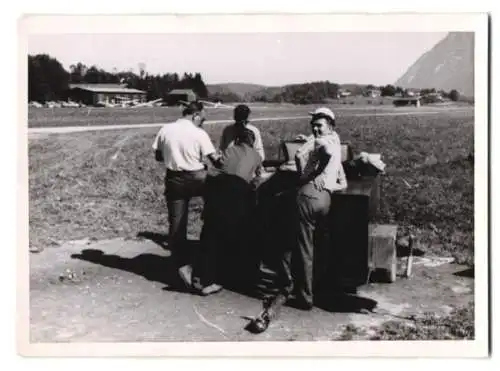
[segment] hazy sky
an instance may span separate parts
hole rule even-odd
[[[144,63],[147,73],[188,72],[200,72],[206,83],[241,82],[261,84],[269,86],[323,80],[340,83],[388,84],[396,81],[416,59],[445,37],[447,33],[346,33],[329,33],[182,34],[62,34],[29,36],[28,54],[46,53],[58,59],[68,71],[71,64],[81,62],[89,66],[93,65],[111,71],[115,68],[120,71],[132,69],[137,73],[139,63]]]

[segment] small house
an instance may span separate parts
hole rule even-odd
[[[102,103],[110,104],[119,103],[125,101],[134,101],[141,103],[146,101],[146,92],[141,90],[129,88],[125,85],[121,84],[103,83],[87,83],[83,84],[70,84],[68,96],[74,102],[82,103],[86,105],[90,105],[94,106],[104,104]]]
[[[183,104],[181,103],[186,102],[190,102],[195,101],[197,100],[197,96],[192,89],[174,89],[168,93],[165,100],[168,106]]]

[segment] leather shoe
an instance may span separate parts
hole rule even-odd
[[[266,310],[262,314],[252,320],[247,326],[247,330],[251,332],[251,333],[258,334],[263,332],[267,330],[269,326],[270,322],[270,319]]]

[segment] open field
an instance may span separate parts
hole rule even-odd
[[[151,152],[151,144],[158,128],[146,128],[54,135],[29,141],[30,215],[30,244],[39,247],[46,247],[48,242],[89,237],[101,238],[125,234],[132,235],[144,230],[162,232],[166,230],[165,206],[162,194],[163,172],[160,165],[155,162]],[[339,115],[338,130],[342,140],[351,142],[356,151],[381,152],[388,168],[383,180],[380,220],[423,230],[422,241],[430,249],[450,253],[463,260],[473,242],[473,166],[466,158],[473,149],[473,113],[450,113],[420,116],[383,116],[379,117]],[[279,140],[289,138],[308,131],[308,120],[259,122],[268,158],[276,157]],[[211,125],[206,128],[213,140],[217,145],[223,125]],[[194,234],[200,231],[199,220],[196,213],[191,227]],[[192,205],[199,210],[201,205]]]
[[[166,208],[163,196],[163,169],[154,159],[151,146],[158,127],[101,131],[64,134],[49,134],[29,139],[29,186],[30,250],[37,251],[64,245],[69,241],[89,239],[91,244],[98,244],[98,240],[119,237],[135,240],[138,235],[163,236],[168,230]],[[387,166],[387,173],[383,178],[379,221],[399,224],[404,234],[410,227],[418,237],[418,248],[430,255],[451,256],[459,263],[473,265],[474,200],[473,164],[466,158],[473,150],[474,119],[472,111],[446,111],[436,108],[436,114],[395,116],[355,115],[361,112],[357,110],[338,110],[338,131],[342,140],[351,142],[355,151],[380,152]],[[362,326],[349,326],[336,338],[343,339],[371,338],[380,339],[473,338],[473,305],[463,307],[457,300],[456,305],[462,308],[443,317],[418,317],[414,325],[390,321],[378,326],[375,333],[365,334]],[[302,119],[283,121],[278,120],[257,122],[261,131],[268,159],[277,156],[279,141],[308,131],[307,120]],[[202,201],[198,199],[191,204],[189,233],[192,239],[198,238],[201,228]],[[224,125],[207,125],[206,129],[216,145]],[[35,304],[44,310],[54,305],[42,300],[48,292],[41,288]],[[158,307],[156,291],[148,286],[151,295],[144,297],[154,308]],[[228,294],[228,308],[234,305],[249,305]],[[37,318],[42,329],[46,320],[37,310],[32,318]],[[180,300],[190,307],[191,303],[187,298],[177,295],[174,300]],[[110,294],[103,289],[94,288],[106,298]],[[117,302],[133,305],[128,301],[120,301],[118,297],[108,302]],[[305,107],[296,111],[298,116],[304,116]],[[64,285],[57,290],[65,292],[71,288]],[[422,285],[428,284],[428,278],[422,278]],[[107,328],[102,322],[95,328]],[[66,325],[62,324],[53,328],[64,329]],[[75,303],[68,298],[68,308]],[[455,303],[456,295],[448,299]],[[105,310],[114,313],[113,306]],[[130,119],[136,122],[141,115]],[[55,303],[68,294],[63,294]],[[291,116],[289,109],[285,114]],[[269,336],[278,336],[271,332]]]

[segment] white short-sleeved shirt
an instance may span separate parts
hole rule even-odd
[[[303,170],[303,176],[306,177],[314,171],[319,164],[319,153],[322,148],[331,158],[326,167],[320,175],[324,181],[324,188],[331,192],[335,190],[347,188],[347,185],[345,175],[341,161],[341,144],[340,139],[337,133],[333,132],[332,134],[319,138],[315,138],[314,136],[310,136],[305,144],[297,151],[296,156],[303,159],[305,163],[305,167]]]
[[[161,150],[166,168],[173,171],[196,171],[205,169],[203,161],[204,157],[216,151],[207,133],[202,129],[195,126],[190,120],[184,119],[180,119],[174,122],[164,125],[160,130],[157,135],[152,146],[154,150]]]

